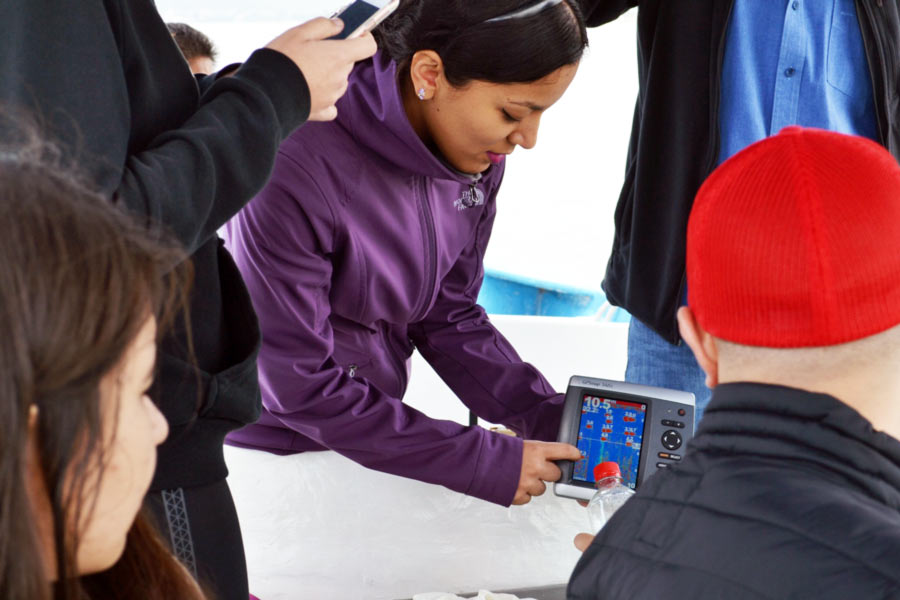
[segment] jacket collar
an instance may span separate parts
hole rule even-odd
[[[872,424],[853,409],[832,396],[787,387],[750,383],[735,383],[717,386],[699,427],[691,448],[764,457],[790,462],[798,461],[815,467],[846,485],[851,485],[896,510],[900,510],[900,441],[873,429]]]
[[[395,63],[380,51],[373,58],[357,64],[351,77],[347,92],[338,104],[338,123],[352,135],[358,144],[381,156],[388,161],[404,170],[430,178],[450,180],[470,186],[482,180],[482,175],[472,175],[459,172],[437,157],[428,149],[415,132],[407,117],[397,82],[397,68]],[[503,170],[492,166],[484,175],[485,179],[492,178]]]

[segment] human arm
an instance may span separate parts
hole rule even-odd
[[[477,300],[484,274],[483,257],[487,247],[496,212],[496,190],[492,190],[483,208],[474,236],[441,283],[435,303],[423,319],[409,326],[410,337],[419,351],[456,395],[478,416],[492,423],[502,423],[522,437],[545,441],[556,441],[562,411],[563,396],[554,390],[537,369],[522,360],[508,341],[494,326]]]
[[[317,19],[283,33],[227,77],[220,77],[201,98],[199,109],[178,129],[165,132],[151,143],[151,148],[128,160],[125,176],[117,193],[133,211],[144,214],[159,206],[159,213],[148,215],[175,230],[177,236],[191,250],[215,233],[263,184],[269,175],[278,144],[308,117],[313,120],[329,120],[337,116],[334,104],[346,90],[348,76],[355,62],[371,55],[376,50],[372,37],[348,41],[323,40],[341,30],[343,24],[325,19]],[[186,216],[184,203],[167,211],[166,199],[192,198],[191,209]],[[154,190],[162,190],[162,195],[157,202],[146,202]],[[166,178],[157,186],[145,184],[161,175]],[[188,176],[186,181],[177,177],[181,174]]]
[[[523,504],[547,490],[545,482],[558,480],[561,474],[554,461],[561,460],[577,460],[581,454],[573,445],[549,443],[556,440],[562,411],[562,396],[556,393],[534,367],[522,361],[509,343],[493,326],[476,300],[483,277],[482,258],[487,245],[495,214],[496,201],[492,195],[485,207],[472,242],[461,255],[441,284],[436,302],[424,319],[410,326],[409,334],[416,347],[446,383],[473,412],[491,422],[502,423],[526,438],[521,470],[514,503]]]
[[[539,496],[546,492],[546,482],[557,482],[561,476],[561,471],[556,462],[563,460],[577,460],[581,458],[580,451],[574,446],[562,443],[525,440],[523,444],[523,452],[522,465],[518,484],[513,504],[526,504],[535,496]]]
[[[595,536],[587,533],[578,533],[574,539],[574,545],[580,552],[584,553],[594,540]]]
[[[628,10],[638,5],[639,0],[580,0],[580,5],[584,14],[588,26],[592,27],[601,25],[614,20]]]
[[[344,94],[348,85],[348,78],[355,63],[372,56],[378,48],[371,33],[349,40],[333,40],[329,39],[343,30],[344,24],[340,19],[319,18],[288,30],[268,44],[267,48],[278,51],[293,60],[304,75],[309,86],[311,100],[310,121],[330,121],[337,117],[336,103]]]
[[[310,87],[293,58],[272,48],[255,52],[233,76],[219,79],[202,96],[150,0],[59,0],[12,0],[0,4],[0,100],[15,108],[27,107],[99,190],[150,221],[166,225],[191,252],[212,236],[266,181],[280,141],[305,121],[316,104],[310,95]]]
[[[271,184],[228,225],[228,244],[250,290],[260,321],[263,337],[259,368],[264,406],[283,425],[367,467],[447,487],[459,492],[504,505],[512,503],[522,462],[522,440],[431,418],[405,405],[360,374],[352,377],[346,361],[338,361],[330,298],[332,292],[333,260],[338,260],[340,246],[326,195],[319,189],[316,178],[281,155]]]

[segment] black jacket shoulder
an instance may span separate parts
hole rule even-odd
[[[878,433],[854,411],[829,397],[770,388],[768,403],[734,402],[729,409],[715,393],[706,417],[680,465],[656,474],[616,513],[578,563],[568,589],[569,600],[601,599],[724,598],[731,600],[806,598],[842,600],[900,598],[900,461],[900,442]],[[802,413],[817,402],[823,411]],[[807,404],[792,413],[791,402]]]
[[[900,571],[895,566],[900,547],[900,516],[874,501],[813,475],[763,462],[722,459],[701,474],[677,470],[654,477],[648,493],[638,495],[625,506],[585,554],[573,574],[568,597],[572,600],[594,599],[725,598],[732,600],[806,598],[843,600],[858,598],[889,598],[900,593]]]

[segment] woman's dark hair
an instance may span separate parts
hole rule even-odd
[[[186,60],[207,57],[215,61],[218,53],[212,41],[203,33],[187,24],[177,22],[166,24],[169,31]]]
[[[0,439],[0,597],[35,600],[136,599],[199,599],[203,595],[141,516],[130,530],[124,555],[108,572],[79,578],[76,563],[80,523],[95,508],[90,498],[81,505],[85,490],[91,490],[106,461],[99,392],[101,379],[118,368],[125,353],[150,315],[156,316],[162,332],[183,309],[189,272],[184,253],[157,231],[140,226],[106,199],[88,190],[55,158],[51,148],[29,131],[12,146],[0,146],[0,363],[0,421],[5,429]],[[49,502],[58,580],[50,585],[35,502],[35,488],[43,488]],[[37,407],[36,422],[29,435],[33,407]],[[36,484],[34,463],[41,468]]]
[[[432,50],[442,57],[446,79],[458,88],[473,80],[501,83],[528,83],[541,79],[562,67],[577,63],[589,42],[581,10],[575,0],[563,0],[532,15],[492,21],[539,4],[541,0],[401,0],[401,5],[374,33],[380,48],[398,64],[401,78],[406,76],[412,56],[420,50]]]

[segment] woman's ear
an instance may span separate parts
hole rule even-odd
[[[417,97],[421,100],[432,100],[445,81],[443,61],[437,53],[431,50],[421,50],[414,54],[410,63],[410,79]]]
[[[715,338],[703,329],[696,319],[691,309],[686,306],[679,309],[677,315],[679,330],[683,340],[691,349],[697,361],[706,374],[706,386],[712,389],[718,384],[718,350]]]

